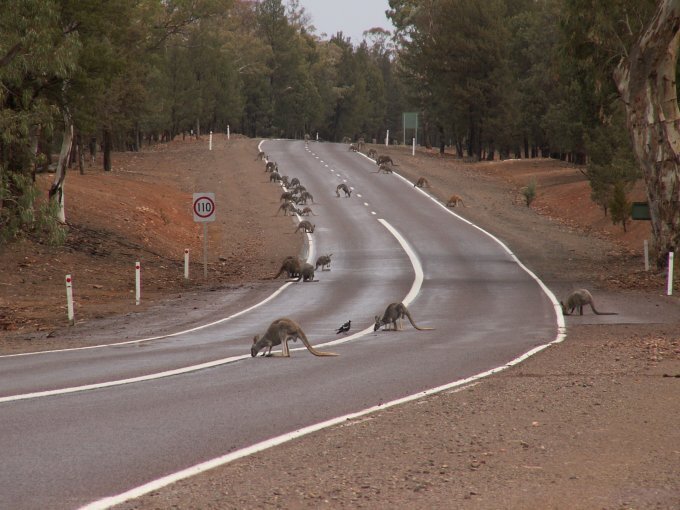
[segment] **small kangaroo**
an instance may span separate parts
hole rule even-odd
[[[351,197],[351,191],[345,183],[340,183],[336,188],[336,193],[337,197],[340,197],[340,191],[344,192],[347,198]]]
[[[259,160],[264,160],[266,159],[266,155],[264,151],[259,151],[257,156],[256,161]]]
[[[593,312],[598,315],[618,315],[614,312],[599,312],[595,307],[593,298],[590,292],[585,289],[578,289],[569,294],[566,300],[566,306],[561,300],[560,302],[562,309],[564,315],[571,315],[577,307],[579,311],[579,315],[583,315],[583,306],[590,305]]]
[[[318,269],[320,265],[322,271],[329,270],[330,270],[331,259],[332,253],[324,255],[323,255],[322,255],[318,257],[316,261],[315,268]]]
[[[302,280],[304,282],[318,282],[319,280],[314,280],[315,272],[315,268],[311,264],[304,262],[302,264],[299,276],[296,280],[292,280],[298,282]]]
[[[265,166],[265,172],[271,172],[279,169],[276,163],[272,161],[268,161]]]
[[[358,150],[357,146],[352,143],[352,144],[349,145],[348,150],[349,151],[357,152]]]
[[[299,337],[309,352],[316,356],[337,356],[336,353],[320,351],[312,347],[300,326],[294,320],[287,318],[279,318],[271,323],[262,337],[255,335],[253,339],[253,344],[251,348],[251,356],[255,357],[262,349],[269,348],[262,356],[269,356],[290,357],[290,353],[288,345],[289,340],[297,341]],[[271,354],[272,347],[282,344],[282,354]]]
[[[311,214],[312,215],[316,216],[316,215],[312,210],[310,207],[305,207],[300,211],[297,213],[301,215],[302,216],[307,216]]]
[[[303,262],[296,256],[287,256],[284,260],[279,271],[272,279],[276,279],[284,272],[286,272],[289,278],[300,275]]]
[[[275,216],[277,216],[280,211],[284,211],[284,216],[286,216],[290,213],[292,215],[297,213],[298,211],[294,204],[290,202],[287,201],[285,202],[279,206],[279,208],[276,213]]]
[[[269,177],[271,183],[272,182],[279,182],[281,181],[281,177],[278,171],[272,171]]]
[[[301,192],[300,197],[300,203],[306,205],[308,201],[310,201],[314,204],[314,199],[312,194],[305,190]]]
[[[371,148],[367,152],[367,156],[370,158],[374,158],[377,156],[377,152],[376,150]]]
[[[305,233],[313,233],[315,229],[315,225],[312,225],[309,221],[305,220],[302,220],[298,225],[295,231],[297,233],[300,229],[301,230]]]
[[[377,172],[377,173],[381,173],[381,172],[386,174],[393,173],[393,169],[386,164],[384,163],[380,165],[379,166]]]
[[[390,330],[389,324],[393,325],[393,330],[395,331],[403,329],[402,327],[398,327],[397,320],[399,320],[399,326],[401,326],[401,320],[406,316],[414,328],[418,330],[433,330],[434,328],[425,327],[423,328],[417,326],[405,305],[400,302],[395,302],[388,305],[382,317],[378,316],[375,316],[374,332],[378,330],[384,325],[388,325],[386,330]]]
[[[295,177],[291,179],[290,184],[290,188],[292,188],[298,185],[300,185],[300,182],[298,178],[296,177]]]
[[[388,155],[379,155],[376,160],[376,163],[379,167],[382,163],[383,164],[389,163],[394,166],[398,166],[393,162],[392,158]]]
[[[449,199],[446,204],[447,207],[454,207],[460,203],[463,207],[466,207],[462,199],[459,195],[453,194]]]
[[[430,187],[429,180],[428,182],[427,178],[421,176],[414,185],[414,187],[422,187],[420,188],[426,187]]]

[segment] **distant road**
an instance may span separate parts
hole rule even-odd
[[[52,396],[0,403],[0,447],[3,463],[0,478],[0,508],[76,508],[91,501],[121,492],[165,475],[280,434],[492,369],[557,337],[555,308],[536,280],[523,270],[500,244],[480,230],[453,215],[397,175],[378,174],[373,162],[339,144],[289,141],[265,141],[265,152],[279,164],[280,173],[295,177],[315,196],[311,256],[332,252],[332,271],[316,271],[317,283],[293,283],[271,301],[236,318],[200,330],[144,343],[65,352],[0,358],[0,398],[151,375],[215,360],[244,357],[218,366],[147,381]],[[251,359],[248,354],[253,334],[262,334],[272,320],[285,315],[299,321],[313,345],[338,339],[334,329],[352,319],[351,334],[370,327],[390,302],[408,298],[411,312],[418,325],[432,327],[435,331],[416,331],[405,320],[404,331],[371,333],[342,344],[317,348],[337,352],[337,357],[316,358],[306,351],[293,350],[291,359]],[[351,198],[337,198],[334,188],[343,181],[353,189]]]

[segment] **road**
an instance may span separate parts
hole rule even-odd
[[[199,463],[291,431],[477,374],[503,365],[535,347],[552,341],[558,336],[558,319],[553,302],[535,279],[518,265],[510,253],[490,236],[456,216],[395,174],[378,174],[373,162],[339,144],[266,140],[264,149],[283,174],[299,178],[315,198],[309,257],[332,252],[332,271],[316,271],[317,282],[287,284],[277,296],[251,311],[199,330],[145,342],[82,350],[0,358],[0,450],[3,454],[0,481],[0,508],[76,508]],[[315,347],[340,354],[336,357],[314,357],[305,350],[293,350],[291,359],[249,357],[252,335],[264,332],[271,321],[284,315],[298,321]],[[418,325],[432,327],[434,331],[417,331],[406,322],[402,332],[371,332],[375,315],[381,315],[388,303],[405,300]],[[371,327],[368,334],[327,347],[322,344],[339,339],[334,329],[351,318],[353,334]],[[353,190],[351,198],[336,197],[335,187],[345,181]],[[104,383],[110,386],[80,392],[79,387]],[[200,369],[186,368],[217,360],[217,365]],[[39,392],[53,392],[70,388],[67,392],[41,396]],[[159,379],[152,375],[180,369]]]

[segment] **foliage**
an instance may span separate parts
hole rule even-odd
[[[609,207],[611,212],[611,218],[614,225],[621,223],[625,233],[627,230],[627,225],[632,213],[632,203],[628,200],[626,183],[622,181],[617,181],[614,185],[609,203]]]
[[[528,185],[522,188],[521,192],[524,197],[527,207],[530,207],[531,203],[535,200],[537,193],[537,181],[533,178],[529,181]]]

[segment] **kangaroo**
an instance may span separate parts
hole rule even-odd
[[[405,305],[400,302],[395,302],[388,305],[382,317],[378,316],[375,316],[374,332],[378,330],[384,325],[388,325],[387,331],[390,329],[388,324],[392,324],[394,332],[395,331],[403,329],[396,324],[398,319],[401,325],[401,320],[405,315],[416,330],[432,330],[435,328],[422,328],[416,325]]]
[[[296,256],[287,256],[284,260],[279,271],[272,279],[277,279],[282,273],[286,272],[289,278],[300,275],[303,262]]]
[[[291,179],[290,184],[290,188],[292,188],[298,185],[300,185],[300,182],[298,178],[296,177],[295,177]]]
[[[300,203],[306,205],[308,201],[310,201],[314,204],[314,199],[312,194],[305,190],[301,192],[300,197]]]
[[[298,279],[292,280],[298,282],[302,280],[304,282],[318,282],[319,280],[314,280],[315,272],[315,268],[310,264],[305,262],[301,264],[301,268]]]
[[[447,207],[455,207],[459,203],[464,207],[466,207],[462,199],[459,195],[453,194],[449,199],[446,204]]]
[[[330,254],[322,255],[318,257],[315,264],[316,268],[317,269],[318,269],[320,265],[322,271],[326,270],[330,270],[331,259],[332,253]]]
[[[336,188],[336,193],[337,197],[340,197],[340,191],[344,192],[347,198],[351,197],[351,191],[345,183],[340,183]]]
[[[279,182],[281,181],[281,177],[278,171],[272,171],[269,177],[271,183],[272,182]]]
[[[259,160],[264,160],[266,159],[266,155],[264,151],[259,151],[257,156],[256,161]]]
[[[393,173],[393,171],[391,167],[390,167],[385,163],[379,165],[377,173],[381,173],[382,172],[386,174]]]
[[[600,312],[596,309],[592,295],[587,289],[578,289],[569,294],[566,300],[566,306],[561,300],[560,302],[562,309],[564,315],[571,315],[577,307],[579,311],[579,315],[583,315],[583,306],[590,305],[593,312],[598,315],[618,315],[614,312]]]
[[[291,201],[294,197],[295,194],[293,192],[289,191],[282,193],[280,197],[280,201]]]
[[[372,148],[367,151],[367,156],[370,158],[375,158],[377,155],[377,151],[374,149]]]
[[[391,157],[387,155],[379,155],[376,160],[376,164],[379,166],[384,163],[384,164],[389,163],[394,166],[398,166],[393,161]]]
[[[426,187],[430,187],[429,180],[428,182],[427,178],[421,176],[414,185],[414,187],[422,187],[420,188]]]
[[[280,211],[284,211],[284,216],[287,216],[290,212],[291,216],[292,214],[296,214],[298,211],[296,207],[290,202],[287,201],[282,204],[279,207],[275,216],[277,216]]]
[[[282,175],[280,180],[281,180],[282,187],[283,186],[287,188],[289,185],[289,177],[286,175]]]
[[[349,145],[348,150],[349,151],[357,152],[358,150],[357,146],[353,143]]]
[[[316,216],[316,215],[312,210],[310,207],[305,207],[300,211],[297,213],[301,215],[302,216],[307,216],[311,214],[312,215]]]
[[[265,166],[265,172],[270,172],[278,170],[278,164],[272,161],[268,161]]]
[[[315,225],[312,225],[309,221],[305,220],[302,220],[298,225],[295,231],[297,233],[300,229],[301,230],[305,233],[313,233],[315,229]]]
[[[251,356],[255,357],[262,349],[269,348],[262,356],[271,356],[290,357],[290,353],[288,345],[289,340],[297,341],[299,337],[309,352],[316,356],[337,356],[336,353],[320,351],[312,347],[300,326],[294,320],[287,318],[279,318],[271,323],[262,337],[255,335],[253,339],[253,344],[251,348]],[[271,353],[272,347],[282,344],[282,353],[273,355]]]

